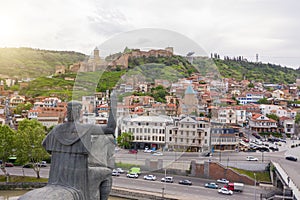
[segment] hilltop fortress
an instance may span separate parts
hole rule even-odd
[[[156,50],[152,49],[148,51],[143,51],[139,49],[132,49],[127,51],[129,52],[120,53],[109,56],[105,59],[101,59],[99,49],[96,47],[93,52],[93,55],[87,60],[89,61],[83,62],[75,63],[69,67],[69,71],[74,72],[89,72],[98,71],[102,69],[115,70],[118,68],[121,69],[127,69],[128,67],[129,60],[132,58],[147,57],[169,57],[173,56],[173,47],[168,47],[164,49],[158,49]],[[65,71],[65,69],[62,69],[62,66],[58,66],[56,69],[56,74],[61,73]]]

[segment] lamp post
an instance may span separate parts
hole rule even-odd
[[[254,186],[254,190],[255,200],[256,200],[256,173],[254,173],[255,181]]]
[[[164,199],[166,187],[166,167],[164,170],[165,174],[164,172],[164,180],[162,190],[162,198]]]

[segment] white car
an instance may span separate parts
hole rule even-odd
[[[121,168],[117,168],[116,171],[121,174],[122,173],[124,173],[124,170]]]
[[[128,176],[126,177],[131,178],[138,178],[138,174],[136,173],[131,173],[126,175]]]
[[[230,182],[226,179],[224,178],[221,179],[218,179],[217,182],[220,183],[226,184]]]
[[[155,152],[151,155],[158,156],[162,156],[164,154],[161,152]]]
[[[144,180],[148,180],[155,181],[156,180],[156,176],[149,174],[151,175],[146,175],[144,176]]]
[[[162,178],[161,181],[162,182],[174,183],[173,182],[173,177],[164,177],[166,178]]]
[[[112,176],[119,176],[120,174],[118,171],[114,170],[112,172]]]
[[[233,191],[229,190],[228,189],[223,187],[224,188],[219,189],[218,192],[222,194],[231,195],[233,194]]]
[[[153,150],[149,149],[146,149],[145,148],[144,153],[152,153]]]
[[[248,161],[258,161],[258,158],[256,158],[252,156],[247,156],[246,159]]]

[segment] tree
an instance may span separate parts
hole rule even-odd
[[[295,117],[295,123],[298,124],[300,123],[300,114],[298,112]]]
[[[10,159],[8,158],[14,154],[14,152],[15,148],[14,143],[16,136],[16,135],[15,131],[10,128],[9,126],[5,125],[4,126],[0,126],[0,160],[2,160],[2,162],[0,165],[1,169],[7,178],[8,178],[9,174],[7,172],[5,168],[5,162],[6,162]]]
[[[42,141],[43,141],[46,135],[45,129],[41,123],[35,120],[30,120],[26,119],[19,122],[19,124],[17,134],[16,145],[16,155],[18,160],[21,164],[25,164],[28,162],[32,163],[33,167],[34,172],[35,171],[37,178],[40,178],[40,167],[39,163],[44,159],[48,157],[49,157],[49,155],[43,147],[42,145]]]
[[[156,100],[154,101],[165,103],[166,101],[165,97],[168,95],[169,95],[169,94],[165,88],[162,86],[160,85],[156,87],[151,89],[151,96]]]
[[[131,144],[133,140],[133,134],[129,132],[125,132],[123,133],[119,136],[117,137],[117,141],[118,145],[124,148],[130,148],[131,146]]]
[[[22,103],[18,104],[14,110],[14,114],[21,114],[23,110],[30,110],[31,109],[33,105],[30,103],[29,102],[25,103],[26,104]]]
[[[264,98],[260,99],[256,102],[259,104],[270,104],[268,100],[266,99],[268,98]]]
[[[254,88],[254,84],[253,83],[249,83],[248,86],[248,88]]]
[[[266,116],[271,119],[276,120],[274,121],[279,121],[279,117],[275,114],[267,114]]]

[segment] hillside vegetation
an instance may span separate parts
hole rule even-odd
[[[0,78],[11,77],[15,77],[19,79],[24,78],[32,78],[49,75],[55,73],[55,66],[62,65],[67,67],[72,64],[79,61],[83,61],[86,57],[86,55],[77,52],[65,51],[57,51],[43,50],[28,48],[0,48]]]
[[[228,59],[224,60],[218,59],[213,59],[200,57],[194,59],[194,64],[198,67],[200,72],[208,72],[214,69],[219,71],[213,73],[220,73],[222,78],[234,78],[238,80],[246,79],[258,82],[269,83],[279,83],[288,84],[295,83],[296,79],[300,76],[300,70],[298,69],[296,70],[291,68],[283,67],[279,65],[271,64],[249,62],[244,60],[236,60]]]
[[[117,83],[124,83],[127,81],[154,82],[154,79],[165,79],[173,82],[181,78],[190,76],[193,72],[199,72],[205,75],[210,75],[215,78],[223,77],[224,78],[234,78],[237,80],[247,79],[267,83],[295,83],[297,77],[300,77],[300,70],[296,70],[278,65],[248,62],[244,60],[232,60],[230,59],[222,60],[218,58],[198,57],[193,58],[193,65],[185,58],[181,56],[163,57],[142,57],[129,59],[129,65],[128,69],[124,69],[118,68],[114,71],[102,71],[92,72],[68,73],[48,78],[44,76],[53,73],[56,65],[63,65],[68,66],[74,63],[85,59],[85,55],[80,53],[72,52],[39,50],[27,48],[2,48],[0,51],[0,68],[3,75],[22,77],[38,77],[30,82],[28,87],[21,90],[20,94],[26,95],[30,97],[43,96],[57,96],[65,100],[76,99],[80,100],[82,95],[93,95],[94,92],[103,92],[114,87]]]
[[[85,96],[92,95],[96,92],[104,92],[108,89],[112,89],[120,79],[120,77],[125,73],[125,69],[121,71],[101,72],[102,71],[92,72],[81,72],[77,74],[73,73],[70,73],[62,75],[54,76],[51,78],[45,77],[41,77],[37,78],[29,83],[28,87],[23,89],[18,92],[22,95],[25,95],[29,97],[46,96],[56,96],[64,100],[68,101],[72,99],[77,100],[81,100],[81,96]],[[74,78],[74,80],[65,80],[65,77]]]

